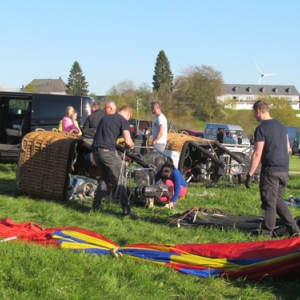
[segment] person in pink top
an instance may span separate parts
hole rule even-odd
[[[81,133],[78,123],[76,119],[77,117],[77,113],[73,107],[72,106],[68,106],[66,109],[66,116],[63,117],[62,122],[62,131],[65,132],[69,133],[76,134],[80,135]]]

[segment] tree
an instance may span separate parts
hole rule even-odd
[[[136,89],[134,82],[130,80],[124,80],[126,81],[122,81],[115,85],[108,91],[106,100],[115,102],[116,106],[119,108],[125,105],[130,105],[133,109],[133,114],[135,118],[135,116],[136,98],[136,93],[135,89]]]
[[[171,92],[173,85],[173,75],[170,68],[170,64],[163,50],[161,50],[158,55],[156,61],[155,69],[153,79],[153,90],[158,91],[162,84],[166,85],[169,89]]]
[[[291,105],[288,100],[284,97],[273,97],[269,95],[262,95],[258,98],[265,101],[268,103],[270,110],[270,115],[281,122],[286,126],[299,126],[299,119],[296,115]]]
[[[182,106],[186,106],[188,110],[193,109],[194,115],[200,119],[206,119],[210,121],[213,117],[219,115],[221,107],[217,102],[217,96],[222,94],[224,86],[221,72],[215,70],[211,67],[202,65],[201,67],[197,66],[191,66],[186,68],[183,72],[184,76],[177,78],[174,88],[174,99],[181,107],[181,111],[184,111]]]
[[[151,102],[155,101],[159,101],[161,108],[167,118],[170,117],[177,108],[176,105],[173,104],[173,97],[171,89],[170,91],[170,86],[166,83],[161,83],[160,87],[157,91],[155,90],[152,92],[151,97]]]
[[[25,92],[37,92],[36,86],[34,84],[30,83],[28,84],[27,84],[23,90]]]
[[[94,101],[97,101],[97,94],[95,93],[91,93],[88,95],[94,99]]]
[[[85,77],[79,64],[76,60],[72,66],[69,77],[68,78],[68,84],[65,86],[67,87],[66,92],[67,94],[76,95],[81,95],[85,96],[88,95],[89,90],[88,92],[87,86],[88,88],[88,82],[87,82]]]
[[[152,114],[151,109],[151,104],[150,106],[151,100],[151,87],[146,83],[142,83],[136,90],[136,94],[135,94],[138,104],[139,114],[140,116],[144,116],[146,114]]]
[[[256,100],[253,103],[258,99],[266,101],[269,105],[271,117],[276,119],[283,123],[286,126],[294,126],[296,127],[300,125],[300,121],[297,117],[289,102],[286,98],[282,97],[273,97],[269,95],[261,94],[263,95],[258,96]],[[223,123],[232,124],[237,124],[243,127],[249,137],[252,137],[255,130],[259,123],[253,116],[253,110],[243,110],[225,109],[226,113],[226,118],[217,120]]]
[[[136,88],[135,83],[129,79],[124,81],[120,82],[112,87],[108,92],[106,97],[106,101],[114,101],[116,105],[120,108],[124,105],[130,105],[133,110],[133,118],[138,118],[138,117],[142,118],[147,117],[147,114],[152,114],[150,106],[152,91],[151,93],[151,88],[148,84],[144,83],[140,85],[140,86]]]
[[[226,113],[226,118],[222,119],[223,120],[218,120],[220,123],[235,124],[239,125],[244,129],[246,133],[249,138],[253,137],[254,132],[256,128],[259,124],[259,122],[255,120],[252,110],[241,110],[229,109],[225,109]]]

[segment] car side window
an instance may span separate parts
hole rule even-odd
[[[25,114],[28,108],[29,104],[31,101],[32,100],[16,99],[9,99],[8,106],[8,113],[14,115],[21,115]]]

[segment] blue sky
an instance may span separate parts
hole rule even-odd
[[[299,25],[300,1],[294,0],[150,0],[30,0],[0,0],[1,19],[0,76],[0,88],[17,88],[27,84],[34,79],[62,78],[66,83],[73,63],[78,61],[89,84],[88,91],[104,96],[112,86],[126,80],[132,80],[137,87],[144,83],[152,87],[152,81],[156,59],[160,50],[164,50],[169,60],[174,77],[181,75],[184,68],[195,65],[207,65],[222,73],[225,84],[257,84],[260,77],[255,61],[264,73],[274,73],[278,75],[265,77],[265,84],[280,85],[293,85],[300,91],[299,72],[300,68]]]

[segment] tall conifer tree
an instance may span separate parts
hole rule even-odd
[[[88,88],[88,82],[87,82],[85,77],[79,64],[76,60],[72,66],[69,77],[68,78],[68,84],[66,85],[67,89],[66,92],[67,94],[76,95],[81,95],[85,96],[88,95],[89,90],[88,92],[87,86]]]
[[[158,55],[156,61],[155,69],[153,79],[153,90],[154,90],[158,91],[162,84],[163,85],[169,87],[171,91],[172,90],[173,82],[173,75],[171,71],[170,64],[163,50],[161,50]]]

